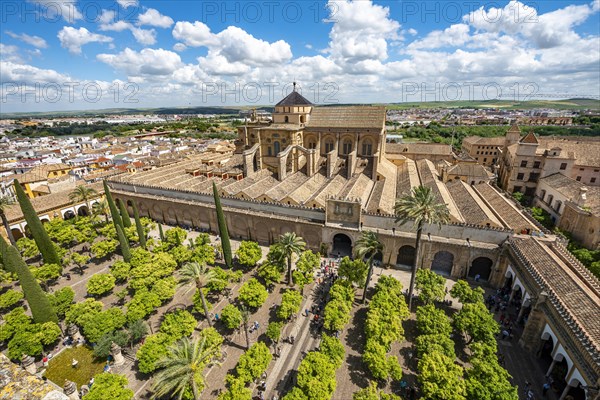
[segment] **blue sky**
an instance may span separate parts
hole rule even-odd
[[[600,0],[587,1],[489,2],[457,1],[280,1],[264,2],[242,1],[149,1],[29,0],[1,2],[0,60],[1,106],[3,112],[89,109],[112,107],[161,107],[201,105],[269,104],[285,95],[291,81],[297,80],[309,100],[320,103],[343,102],[388,102],[437,100],[504,99],[563,95],[591,96],[600,94]]]

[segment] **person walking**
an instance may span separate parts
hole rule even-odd
[[[547,382],[543,384],[542,391],[543,396],[545,399],[547,391],[550,389],[550,384]]]

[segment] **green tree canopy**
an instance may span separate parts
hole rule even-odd
[[[367,275],[370,266],[360,259],[352,260],[348,257],[344,257],[341,261],[338,270],[338,274],[340,278],[352,283],[362,288],[365,286]]]
[[[484,301],[484,292],[482,288],[478,287],[473,289],[469,285],[465,280],[458,280],[454,285],[450,291],[451,296],[458,299],[462,304],[469,303],[475,303]]]
[[[177,339],[170,336],[164,333],[156,333],[147,337],[144,342],[137,352],[136,357],[138,360],[138,367],[141,373],[149,373],[154,372],[157,368],[157,361],[162,358],[167,354],[167,349],[170,344],[174,343]]]
[[[475,357],[470,360],[472,367],[466,370],[466,391],[468,400],[519,400],[517,388],[510,383],[511,377],[505,369],[498,365],[497,359],[492,361]]]
[[[266,300],[268,296],[268,293],[265,287],[259,282],[255,278],[251,278],[239,289],[238,299],[240,302],[248,307],[257,308],[261,306]]]
[[[456,358],[454,347],[455,346],[454,341],[444,334],[437,334],[433,333],[431,334],[422,334],[417,337],[415,344],[418,356],[421,358],[426,354],[433,352],[438,352],[443,354],[452,359]]]
[[[282,301],[281,305],[277,308],[277,314],[278,318],[284,319],[288,319],[299,311],[302,301],[302,296],[299,292],[292,290],[287,290],[282,297]]]
[[[452,327],[449,319],[443,310],[437,309],[434,305],[431,304],[418,307],[416,312],[417,322],[417,329],[421,335],[439,334],[449,336],[452,331]]]
[[[345,353],[344,346],[338,338],[326,334],[322,336],[319,351],[327,356],[334,365],[336,369],[340,367],[344,361]]]
[[[239,262],[243,267],[247,268],[251,268],[255,266],[258,261],[262,258],[262,251],[258,243],[251,241],[242,241],[236,253]]]
[[[235,329],[239,328],[243,321],[242,314],[240,310],[232,304],[229,304],[223,308],[221,312],[221,319],[227,328],[231,329]]]
[[[479,303],[470,303],[464,304],[461,310],[455,314],[453,322],[456,330],[463,332],[470,336],[469,344],[472,340],[486,342],[495,342],[495,336],[499,331],[499,325],[494,319],[492,314],[487,309],[484,303],[477,302]]]
[[[272,359],[272,356],[267,346],[262,342],[257,342],[250,347],[240,358],[236,368],[236,372],[239,379],[246,383],[249,383],[260,377],[266,370]]]
[[[82,400],[104,400],[108,399],[115,400],[129,400],[133,399],[134,394],[132,390],[128,388],[128,379],[123,375],[108,373],[102,373],[94,377],[94,383],[91,388],[90,392],[83,397]]]
[[[280,321],[273,321],[268,324],[266,332],[266,335],[272,342],[277,343],[279,340],[281,336],[281,331],[284,325],[284,323]]]
[[[308,399],[315,400],[330,400],[336,388],[335,370],[335,366],[331,361],[328,356],[320,352],[313,351],[308,353],[302,361],[298,369],[297,382],[297,387],[305,394]]]
[[[435,400],[466,400],[466,386],[463,377],[463,371],[462,367],[454,363],[453,359],[439,352],[433,352],[427,353],[419,360],[418,367],[419,374],[418,378],[421,385],[422,392],[425,398]]]
[[[353,400],[401,400],[400,397],[393,394],[387,394],[385,393],[377,387],[377,382],[371,381],[368,387],[364,388],[353,394]]]
[[[160,331],[172,337],[179,338],[190,336],[198,323],[191,313],[185,310],[176,310],[176,311],[165,314],[162,322],[160,326]]]
[[[86,285],[87,293],[94,296],[100,296],[105,294],[109,292],[114,288],[115,284],[115,278],[113,275],[106,273],[108,274],[98,274],[91,276]]]
[[[420,297],[425,304],[429,304],[435,301],[441,301],[445,296],[445,285],[446,279],[429,269],[418,269],[416,276],[416,287],[419,292]]]

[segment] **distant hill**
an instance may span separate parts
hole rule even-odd
[[[499,108],[511,110],[520,109],[552,108],[556,109],[573,110],[591,109],[600,111],[600,100],[581,98],[559,100],[533,100],[520,102],[507,100],[487,100],[465,101],[395,103],[379,103],[391,109],[426,108],[474,108],[478,109],[489,108]],[[215,107],[209,106],[187,107],[139,108],[117,108],[93,110],[50,112],[12,113],[0,113],[0,119],[25,118],[31,117],[38,118],[83,116],[88,117],[100,117],[108,115],[156,114],[238,114],[240,110],[258,109],[273,110],[272,106],[252,105],[254,106],[231,106]],[[322,106],[338,106],[351,105],[353,104],[325,104]]]
[[[500,108],[509,110],[524,109],[548,108],[570,110],[580,110],[585,109],[600,110],[600,100],[581,98],[572,98],[574,99],[554,100],[532,100],[526,101],[496,100],[455,101],[437,102],[393,103],[386,104],[389,109],[427,108],[473,108],[477,109],[494,108]]]

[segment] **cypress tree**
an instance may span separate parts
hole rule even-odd
[[[117,226],[116,228],[118,240],[119,240],[122,255],[125,261],[128,262],[131,260],[131,256],[129,244],[128,240],[125,235],[121,227],[122,226]]]
[[[53,243],[51,241],[31,203],[27,195],[26,195],[19,182],[15,178],[14,182],[15,192],[25,219],[38,248],[43,258],[45,264],[55,264],[62,265],[61,260],[57,253]]]
[[[162,225],[161,223],[158,223],[159,235],[161,242],[164,242],[164,238],[165,239],[163,230]]]
[[[20,255],[16,248],[7,244],[3,237],[0,236],[0,250],[4,266],[10,271],[14,270],[16,273],[23,292],[31,311],[33,319],[36,323],[54,322],[58,323],[58,317],[46,294],[42,289],[37,281],[32,274],[29,268]]]
[[[217,189],[215,182],[213,180],[213,192],[217,216],[219,231],[221,238],[221,242],[222,246],[223,254],[227,267],[231,268],[232,264],[232,257],[231,246],[227,226],[224,216]]]
[[[124,229],[123,224],[116,206],[111,194],[108,186],[106,181],[103,181],[105,196],[110,209],[111,215],[111,216],[116,229],[120,225],[123,231]]]
[[[146,246],[146,239],[145,232],[140,219],[139,214],[136,203],[134,202],[133,201],[133,206],[134,218],[139,239],[139,243],[145,250]]]
[[[124,227],[127,228],[132,226],[130,218],[125,204],[122,200],[118,199],[117,201],[119,208],[121,217],[123,224]]]

